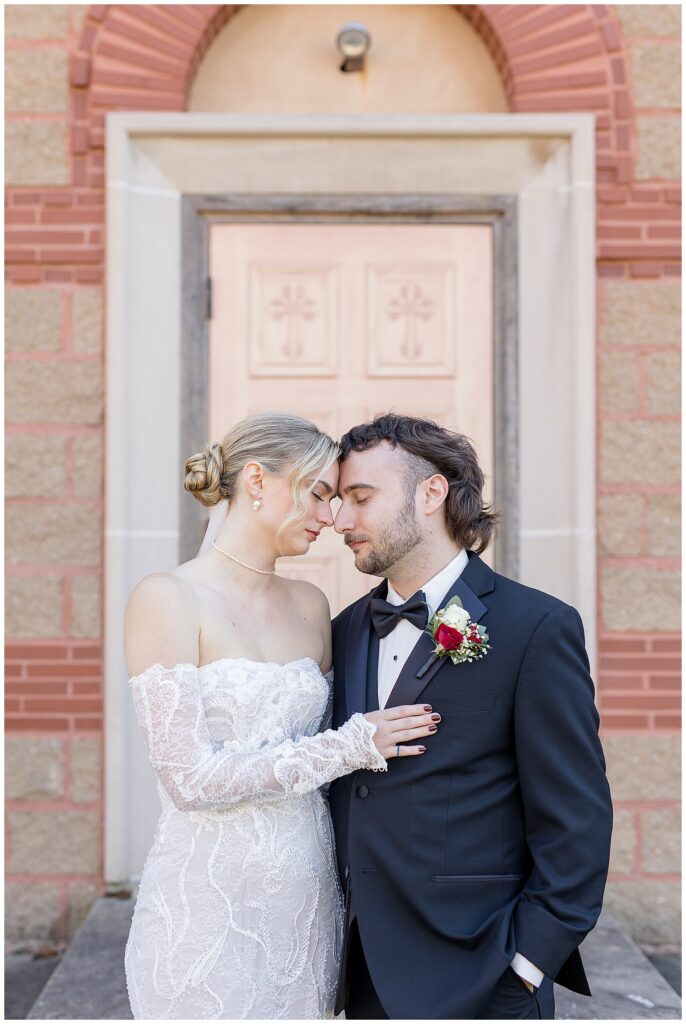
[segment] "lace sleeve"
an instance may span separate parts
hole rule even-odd
[[[372,741],[376,727],[361,714],[355,714],[338,729],[249,750],[242,744],[225,744],[219,751],[213,746],[202,704],[198,668],[191,664],[181,664],[169,669],[157,664],[130,680],[136,715],[144,737],[151,762],[163,786],[179,810],[221,809],[244,801],[269,800],[291,793],[303,794],[314,790],[338,777],[362,768],[384,771],[388,766]]]

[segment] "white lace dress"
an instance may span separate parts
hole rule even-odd
[[[337,730],[318,731],[330,722],[331,676],[323,677],[315,660],[306,658],[283,665],[228,658],[199,667],[184,663],[168,669],[156,664],[130,681],[136,712],[158,780],[162,809],[153,845],[145,862],[125,955],[126,978],[133,1017],[149,1019],[332,1018],[342,935],[342,905],[328,804],[319,787],[358,768],[386,769],[386,763],[371,740],[376,728],[358,713]]]

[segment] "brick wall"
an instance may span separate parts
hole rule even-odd
[[[104,114],[110,109],[181,110],[202,55],[235,10],[221,5],[16,5],[6,10],[6,119],[7,641],[7,800],[8,938],[15,942],[65,941],[102,885],[102,642]],[[598,509],[599,705],[617,816],[608,901],[644,941],[678,941],[679,518],[680,156],[680,11],[677,5],[457,5],[485,41],[500,71],[513,111],[591,111],[596,115],[598,303]]]

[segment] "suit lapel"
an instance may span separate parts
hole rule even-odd
[[[390,707],[415,703],[418,696],[449,658],[434,658],[428,669],[419,675],[434,651],[435,643],[427,632],[423,632],[407,660],[386,703],[386,707]],[[473,622],[477,623],[489,608],[479,599],[482,595],[491,592],[494,588],[494,573],[474,552],[469,552],[469,561],[463,572],[439,603],[438,607],[442,609],[453,596],[459,597]]]
[[[365,713],[367,709],[367,682],[370,651],[371,614],[369,608],[370,602],[373,597],[386,595],[386,582],[385,580],[358,602],[351,616],[346,642],[345,663],[345,689],[348,718],[357,712]],[[378,646],[376,646],[376,657],[378,662]]]

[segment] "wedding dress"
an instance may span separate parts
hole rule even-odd
[[[156,664],[130,680],[135,709],[157,779],[162,808],[153,844],[144,866],[125,955],[126,978],[133,1017],[161,1019],[332,1018],[341,948],[343,912],[328,804],[319,787],[358,768],[386,769],[386,763],[373,743],[374,725],[358,713],[337,730],[325,729],[330,720],[332,681],[310,657],[283,664],[226,658],[200,667],[184,663],[168,669]]]

